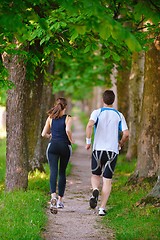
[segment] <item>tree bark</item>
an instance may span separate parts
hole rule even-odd
[[[123,113],[124,116],[128,123],[128,115],[129,105],[128,101],[129,97],[129,92],[128,90],[129,86],[128,81],[129,83],[129,78],[130,70],[126,69],[126,63],[124,60],[122,64],[124,70],[118,71],[118,73],[117,80],[118,78],[117,85],[117,92],[118,100],[117,98],[118,104],[118,110]]]
[[[42,94],[41,100],[42,99],[40,108],[40,112],[38,121],[37,135],[35,147],[33,150],[33,155],[29,162],[30,166],[30,170],[33,171],[37,168],[41,171],[44,171],[43,164],[44,163],[46,162],[46,150],[48,142],[48,139],[42,139],[41,134],[43,128],[46,120],[47,116],[46,112],[53,106],[54,102],[54,97],[52,93],[52,87],[49,85],[45,85],[44,83],[43,87]]]
[[[149,178],[157,176],[158,172],[159,165],[160,147],[160,129],[159,125],[160,107],[160,86],[159,88],[160,80],[160,52],[155,46],[155,44],[152,44],[149,50],[146,54],[145,61],[144,89],[144,92],[142,106],[142,111],[140,129],[138,144],[138,160],[136,169],[135,176],[139,178]]]
[[[137,144],[139,128],[141,112],[142,100],[144,81],[144,61],[145,53],[143,52],[137,53],[139,52],[135,52],[132,56],[132,64],[131,71],[129,79],[129,131],[130,131],[128,147],[127,154],[126,156],[128,160],[130,160],[137,157]]]
[[[27,85],[25,90],[25,94],[26,102],[25,107],[26,115],[25,122],[26,130],[25,128],[26,133],[28,158],[29,165],[29,169],[27,170],[33,170],[36,168],[41,169],[42,167],[39,160],[33,156],[35,156],[37,142],[40,137],[40,129],[41,107],[42,97],[43,85],[44,77],[42,73],[40,72],[41,68],[37,68],[37,75],[34,81],[32,81],[28,80]]]
[[[45,83],[45,74],[40,65],[36,67],[35,77],[34,81],[27,80],[26,93],[26,103],[25,107],[26,113],[25,126],[26,124],[27,142],[28,158],[29,166],[29,171],[33,171],[38,168],[40,171],[44,171],[43,164],[46,159],[44,150],[48,141],[42,141],[41,132],[45,122],[46,118],[44,119],[46,115],[47,110],[50,108],[51,102],[53,98],[52,91],[52,87],[49,83]],[[43,56],[43,48],[37,40],[34,45],[35,46],[30,46],[29,51],[33,52],[36,56],[37,52]],[[54,66],[54,59],[52,59],[48,67],[46,67],[46,74],[53,74]]]
[[[25,90],[26,72],[26,68],[22,58],[16,55],[14,56],[10,56],[6,54],[3,54],[3,60],[5,67],[9,70],[10,80],[16,85],[13,89],[8,91],[8,94],[6,110],[7,114],[6,119],[7,141],[6,168],[6,190],[9,191],[16,189],[26,189],[28,184],[28,167],[27,152],[27,148],[25,130],[25,119],[26,115],[25,108]]]
[[[143,206],[149,204],[151,204],[155,206],[156,207],[160,207],[160,170],[159,173],[157,181],[155,185],[151,191],[150,190],[149,194],[146,195],[148,196],[143,197],[137,204],[137,206]]]
[[[130,70],[126,68],[126,64],[128,64],[124,61],[122,62],[123,70],[118,71],[117,78],[117,107],[120,112],[122,112],[126,120],[126,121],[128,125],[128,120],[129,104],[129,100],[128,102],[129,96],[129,78]],[[127,151],[127,147],[128,143],[127,142],[123,148],[122,147],[121,153],[126,153]]]

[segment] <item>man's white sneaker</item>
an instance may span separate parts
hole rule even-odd
[[[52,198],[50,204],[50,212],[53,214],[57,214],[58,210],[57,209],[57,199],[56,198]]]
[[[64,208],[64,206],[63,202],[62,202],[58,200],[57,203],[57,208]]]
[[[99,216],[105,216],[107,212],[106,211],[105,209],[101,208],[99,208]]]

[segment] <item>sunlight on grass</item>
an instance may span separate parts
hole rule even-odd
[[[44,172],[40,172],[37,168],[34,172],[30,173],[29,172],[28,179],[37,179],[35,178],[39,179],[37,178],[44,179],[48,179],[48,175]]]
[[[151,205],[148,205],[144,207],[136,207],[136,203],[150,191],[152,187],[152,185],[146,182],[136,186],[127,186],[126,184],[128,179],[128,175],[129,175],[135,170],[136,159],[131,162],[126,161],[123,155],[118,159],[116,170],[114,177],[112,191],[109,199],[107,208],[108,214],[103,218],[103,222],[106,226],[110,226],[115,232],[116,240],[129,240],[127,239],[134,240],[156,240],[160,239],[160,221],[159,216],[160,212],[159,208],[156,208]]]

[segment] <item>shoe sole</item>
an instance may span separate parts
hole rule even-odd
[[[99,216],[105,216],[107,214],[99,214]]]
[[[54,200],[54,203],[53,201],[50,208],[50,212],[53,214],[57,214],[58,210],[56,206],[56,200]]]
[[[56,209],[58,208],[52,207],[51,206],[50,211],[52,214],[57,214],[58,210]]]
[[[92,194],[94,196],[90,198],[90,206],[92,209],[96,208],[99,194],[99,191],[96,189],[95,189]]]

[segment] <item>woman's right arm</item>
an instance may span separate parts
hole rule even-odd
[[[51,138],[51,133],[50,129],[51,125],[51,119],[49,116],[46,121],[45,125],[41,134],[41,136],[47,138]]]
[[[73,143],[74,143],[72,136],[72,129],[71,131],[72,123],[72,118],[69,116],[67,116],[66,121],[66,133],[70,142]]]

